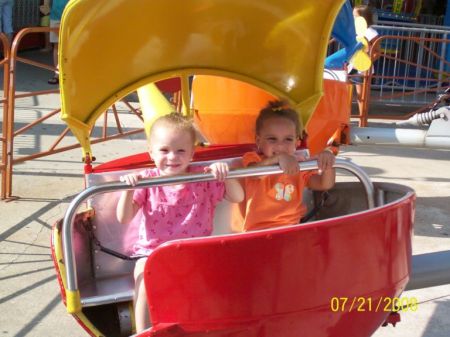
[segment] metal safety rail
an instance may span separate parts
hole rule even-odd
[[[449,86],[450,64],[450,52],[449,47],[450,29],[446,27],[405,24],[401,26],[381,24],[373,27],[381,34],[374,42],[369,53],[372,59],[377,48],[381,49],[381,55],[374,63],[373,72],[369,71],[363,74],[363,90],[360,98],[363,103],[363,109],[359,115],[353,116],[360,119],[360,126],[367,126],[367,119],[372,118],[395,119],[400,120],[407,119],[417,113],[427,111],[435,101]],[[397,113],[384,112],[393,110],[394,106]]]
[[[69,205],[64,218],[62,230],[63,240],[63,248],[66,271],[67,289],[66,293],[67,303],[67,309],[69,313],[75,313],[81,310],[81,305],[77,280],[76,263],[73,251],[73,239],[72,235],[75,217],[77,210],[85,200],[98,194],[120,190],[126,190],[142,188],[160,185],[167,185],[184,183],[215,180],[214,176],[210,173],[201,173],[185,175],[153,178],[140,181],[134,187],[122,182],[115,182],[98,185],[88,188],[76,196]],[[348,171],[356,176],[362,183],[366,193],[368,209],[375,207],[374,194],[374,187],[368,175],[357,165],[347,160],[337,158],[334,167]],[[283,171],[277,166],[267,166],[265,167],[256,167],[233,170],[229,172],[227,179],[267,175],[279,174]],[[300,171],[318,170],[317,160],[298,163]]]
[[[19,163],[80,147],[80,145],[74,141],[72,145],[62,145],[61,143],[65,137],[70,132],[68,126],[57,136],[55,141],[45,150],[39,148],[33,149],[34,153],[18,157],[15,156],[15,137],[26,135],[26,132],[40,124],[59,114],[61,110],[60,107],[49,112],[46,111],[41,113],[42,116],[30,122],[26,121],[25,125],[16,129],[16,100],[23,98],[40,96],[59,93],[59,89],[43,90],[17,94],[16,90],[17,78],[17,71],[19,63],[51,71],[56,71],[54,66],[19,56],[18,52],[24,39],[31,34],[57,32],[59,28],[39,27],[31,27],[23,29],[17,33],[10,48],[6,40],[2,37],[3,46],[5,58],[1,62],[4,68],[4,78],[3,121],[3,133],[1,138],[2,144],[2,162],[0,167],[2,176],[1,195],[1,199],[7,199],[12,197],[12,192],[13,166]],[[143,127],[130,130],[124,130],[121,124],[118,110],[115,103],[105,113],[103,119],[103,123],[101,136],[92,141],[93,144],[109,140],[143,132]],[[142,121],[142,114],[139,108],[132,105],[124,99],[120,100],[125,106],[128,111],[135,115]],[[108,134],[108,113],[112,113],[118,133]]]

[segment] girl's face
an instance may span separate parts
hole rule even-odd
[[[160,171],[160,175],[174,175],[184,173],[186,172],[194,153],[194,147],[192,137],[188,131],[178,130],[175,128],[165,125],[161,125],[161,126],[153,130],[150,140],[150,153],[154,161],[156,166]]]
[[[258,147],[266,157],[271,157],[280,154],[294,154],[298,143],[295,124],[289,119],[281,117],[271,117],[264,121],[258,135],[256,137],[256,143]]]

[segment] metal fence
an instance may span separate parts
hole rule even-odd
[[[59,93],[59,89],[20,92],[16,91],[18,68],[24,65],[47,70],[52,72],[56,69],[51,65],[25,57],[19,56],[18,52],[23,41],[30,35],[48,33],[52,31],[57,31],[57,28],[41,27],[28,27],[19,31],[10,46],[6,35],[0,32],[0,41],[3,45],[4,58],[0,60],[0,66],[3,66],[3,98],[0,97],[0,101],[3,105],[2,129],[0,135],[1,151],[0,174],[1,178],[0,193],[0,199],[12,199],[13,179],[13,171],[14,165],[27,161],[76,148],[81,146],[78,142],[73,143],[73,139],[68,139],[70,134],[69,127],[57,128],[52,127],[52,140],[47,144],[41,144],[37,142],[25,153],[18,153],[16,146],[21,137],[40,137],[45,128],[44,123],[56,124],[52,118],[57,118],[61,108],[39,110],[37,116],[22,116],[16,113],[16,100],[31,97],[35,97]],[[118,111],[115,103],[105,112],[99,126],[101,130],[98,135],[92,135],[92,144],[144,132],[142,127],[136,128],[132,127],[128,128],[122,127],[119,112],[130,113],[142,121],[140,109],[129,104],[125,99],[121,99],[120,104],[126,107]],[[112,116],[113,128],[109,127],[108,116]]]
[[[377,25],[372,26],[379,32],[379,37],[374,41],[370,53],[372,58],[373,51],[379,47],[381,55],[374,63],[372,70],[352,77],[363,77],[362,95],[358,98],[363,104],[363,109],[352,116],[360,119],[360,126],[366,126],[368,118],[406,119],[416,113],[428,110],[445,91],[449,86],[450,78],[450,27],[403,23],[384,22],[380,21]],[[328,50],[329,54],[343,47],[336,42],[331,42]],[[357,98],[355,94],[354,103]]]
[[[372,90],[376,90],[376,94],[372,93],[372,99],[388,99],[393,102],[405,102],[406,97],[409,104],[423,104],[436,97],[436,94],[442,93],[448,85],[448,78],[450,67],[450,62],[446,60],[446,56],[449,52],[448,43],[450,28],[435,26],[420,27],[422,25],[405,24],[401,26],[389,25],[380,25],[374,26],[382,37],[380,43],[382,57],[374,65],[374,74],[372,84]],[[393,93],[404,93],[400,96]],[[405,93],[412,93],[410,96]]]

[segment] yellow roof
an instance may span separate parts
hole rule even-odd
[[[322,74],[327,45],[335,18],[345,0],[261,0],[253,1],[231,0],[222,1],[204,0],[71,0],[63,15],[60,36],[60,66],[62,105],[62,116],[82,145],[84,153],[90,153],[89,133],[99,115],[117,100],[149,82],[178,75],[207,74],[230,77],[248,82],[287,100],[301,112],[305,125],[322,94]]]

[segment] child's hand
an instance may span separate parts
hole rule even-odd
[[[291,155],[285,154],[279,154],[278,157],[278,164],[285,174],[294,174],[298,172],[299,170],[299,165],[296,157]]]
[[[142,178],[139,174],[133,173],[121,176],[120,177],[120,181],[123,182],[127,183],[128,185],[135,186],[140,179],[141,178]]]
[[[301,161],[306,161],[308,159],[306,155],[305,157],[305,154],[301,153],[294,153],[294,156],[298,162]]]
[[[45,16],[49,14],[50,12],[50,6],[47,4],[43,4],[45,5],[41,5],[40,8],[40,12]]]
[[[212,164],[208,167],[205,167],[205,172],[211,172],[217,180],[222,181],[224,181],[227,175],[228,175],[229,169],[228,164],[224,162],[218,162]]]
[[[329,150],[326,150],[318,154],[317,158],[319,175],[320,174],[324,171],[331,169],[332,169],[335,162],[335,157],[333,153]]]

